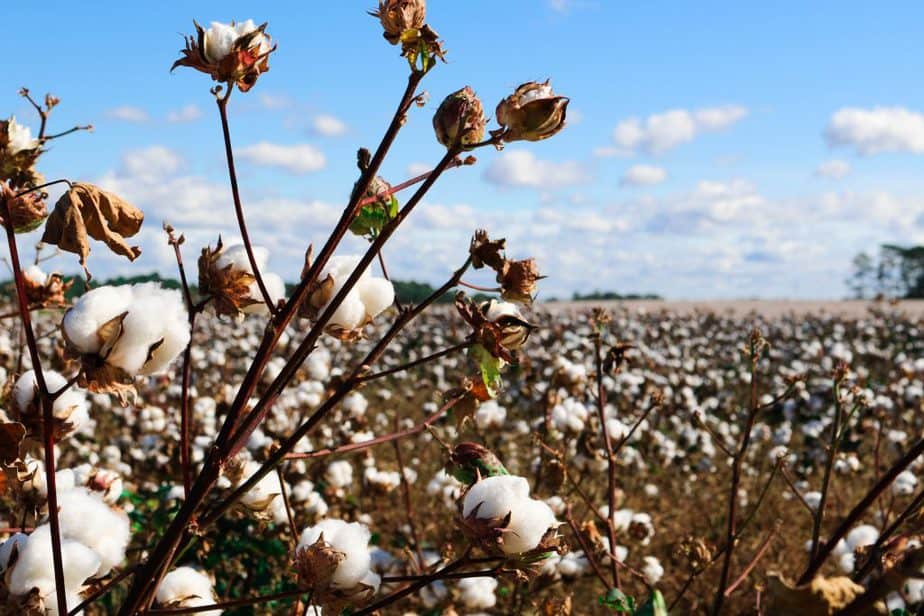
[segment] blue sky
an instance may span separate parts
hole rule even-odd
[[[476,89],[489,111],[520,82],[550,77],[556,90],[571,97],[570,125],[554,139],[536,144],[512,144],[502,153],[481,151],[477,166],[452,171],[434,190],[385,254],[396,277],[439,283],[463,259],[473,229],[482,226],[507,239],[511,256],[536,256],[545,274],[543,296],[566,296],[576,290],[650,291],[674,298],[747,297],[842,297],[851,255],[884,242],[924,242],[924,201],[919,167],[924,147],[924,58],[919,43],[924,7],[917,3],[792,2],[788,3],[653,2],[633,4],[600,0],[525,0],[452,2],[431,0],[427,19],[446,41],[448,64],[438,66],[423,83],[431,102],[413,111],[383,172],[394,184],[438,161],[442,150],[433,137],[429,119],[442,96],[466,84]],[[97,130],[58,141],[41,162],[45,175],[99,182],[136,202],[147,214],[142,257],[133,265],[94,249],[89,266],[98,275],[174,269],[160,227],[164,219],[186,233],[188,259],[220,232],[233,238],[234,228],[218,119],[207,76],[185,68],[168,72],[193,21],[264,20],[279,49],[253,91],[231,97],[231,123],[245,200],[256,242],[271,248],[270,268],[294,280],[307,241],[322,242],[355,180],[355,148],[376,146],[403,88],[407,67],[366,12],[373,2],[345,0],[312,12],[313,3],[174,2],[154,3],[16,3],[5,9],[9,22],[28,26],[7,29],[7,47],[23,53],[5,64],[0,112],[36,124],[16,89],[25,84],[38,96],[49,90],[63,99],[52,120],[55,129],[91,122]],[[263,143],[285,146],[290,158],[273,163],[247,147]],[[74,260],[59,257],[49,266],[73,272]],[[363,243],[352,239],[343,250],[357,251]]]

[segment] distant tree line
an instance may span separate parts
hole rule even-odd
[[[877,255],[862,252],[853,258],[851,273],[847,281],[853,297],[860,299],[878,297],[902,298],[907,299],[924,298],[924,246],[905,247],[892,244],[882,244]]]

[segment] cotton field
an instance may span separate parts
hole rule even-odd
[[[337,605],[366,605],[415,581],[427,581],[382,613],[560,613],[563,601],[575,615],[612,611],[600,579],[616,567],[626,599],[642,605],[656,588],[673,613],[701,613],[711,602],[722,562],[731,462],[742,441],[752,392],[750,351],[756,327],[765,348],[754,365],[757,407],[735,497],[742,531],[730,568],[728,609],[747,614],[778,585],[792,583],[809,561],[818,504],[827,499],[821,539],[835,530],[858,500],[920,438],[924,375],[924,343],[918,319],[883,304],[856,318],[815,315],[776,317],[615,309],[602,338],[623,350],[599,381],[596,349],[601,320],[587,309],[550,309],[537,304],[528,317],[536,326],[495,399],[466,407],[446,404],[473,368],[464,350],[372,380],[344,398],[329,420],[303,439],[278,469],[250,487],[226,517],[203,529],[161,584],[156,600],[160,606],[210,606],[260,594],[280,597],[259,607],[225,607],[224,613],[290,613],[301,584],[323,578]],[[138,390],[121,405],[117,396],[70,388],[54,409],[68,436],[56,446],[58,503],[69,606],[73,607],[133,566],[184,500],[178,366],[157,377],[135,381]],[[386,317],[357,342],[324,336],[217,483],[216,502],[245,482],[276,447],[318,408],[388,327]],[[192,464],[202,464],[262,337],[259,321],[230,319],[203,313],[192,341],[190,392]],[[916,548],[921,458],[915,458],[849,527],[821,568],[827,580],[863,580]],[[45,511],[43,460],[28,453],[21,464],[8,468],[3,522],[7,538],[0,548],[11,596],[55,590]],[[464,322],[454,310],[440,307],[417,321],[375,367],[378,372],[404,366],[465,340]],[[14,327],[0,333],[8,415],[28,417],[35,379]],[[62,313],[48,310],[34,315],[40,351],[63,374],[69,374],[57,336]],[[916,610],[924,598],[913,573],[878,599],[892,609]],[[610,509],[607,454],[601,439],[601,420],[613,444],[615,490]],[[433,575],[475,548],[482,563],[457,572]],[[107,613],[125,590],[117,586],[87,612]],[[283,333],[279,356],[287,354],[297,332]],[[276,376],[273,358],[255,396]],[[831,460],[830,436],[837,421],[840,444]],[[67,380],[47,371],[52,391]],[[297,609],[315,609],[306,591]],[[71,311],[65,329],[81,314]]]

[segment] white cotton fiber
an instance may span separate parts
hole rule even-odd
[[[207,575],[191,567],[178,567],[166,575],[157,590],[156,597],[158,604],[182,607],[199,607],[215,603],[214,594],[211,580]],[[216,616],[222,613],[221,609],[199,612],[207,616]]]
[[[32,588],[38,588],[41,595],[46,597],[55,591],[54,571],[50,527],[46,524],[42,524],[33,531],[22,550],[9,578],[9,589],[12,595],[23,595],[29,593]],[[100,565],[100,558],[93,550],[77,541],[62,538],[61,546],[65,588],[70,591],[76,591],[90,577],[94,575]]]
[[[187,313],[180,290],[163,289],[158,283],[145,283],[129,286],[95,288],[82,296],[66,314],[62,325],[67,339],[78,352],[88,354],[99,353],[102,342],[98,334],[99,327],[120,314],[127,313],[122,322],[121,334],[106,358],[107,363],[122,369],[130,375],[152,375],[164,371],[186,346],[190,337]],[[151,347],[158,345],[152,352]]]
[[[463,517],[468,517],[476,507],[480,506],[478,510],[477,517],[481,519],[502,518],[523,500],[528,498],[529,492],[529,483],[525,478],[512,475],[500,475],[485,478],[476,483],[468,490],[463,501]]]
[[[509,523],[503,529],[503,541],[501,548],[506,554],[517,554],[535,549],[548,530],[557,525],[554,513],[546,502],[529,498],[529,483],[525,478],[511,475],[500,475],[486,478],[475,483],[467,492],[463,500],[463,517],[469,517],[477,510],[477,519],[502,519],[510,515]]]
[[[102,343],[97,334],[98,329],[105,323],[119,315],[129,310],[132,303],[132,286],[107,286],[99,287],[88,292],[79,298],[72,308],[66,312],[62,324],[67,340],[82,353],[89,354],[98,352]]]
[[[55,400],[53,407],[53,412],[56,418],[70,421],[77,428],[88,419],[88,407],[84,393],[72,386]],[[12,393],[18,413],[22,415],[26,414],[30,406],[35,399],[37,391],[37,382],[34,370],[29,370],[22,374],[15,384]],[[54,393],[67,385],[67,379],[58,372],[51,370],[44,370],[43,373],[47,387],[50,393]],[[37,407],[35,411],[42,412]]]
[[[62,538],[72,539],[81,543],[96,552],[99,558],[99,564],[95,576],[103,576],[124,560],[126,549],[130,540],[130,524],[128,516],[122,511],[113,509],[104,501],[102,495],[80,487],[58,494],[59,520]]]
[[[323,535],[323,540],[334,550],[343,554],[344,558],[338,565],[332,579],[332,586],[345,589],[353,588],[366,579],[370,571],[371,558],[368,546],[371,534],[366,525],[356,522],[350,523],[337,519],[323,519],[313,526],[306,528],[301,535],[296,551],[312,545]]]

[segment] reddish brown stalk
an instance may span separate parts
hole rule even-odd
[[[180,247],[181,241],[174,237],[173,230],[165,224],[165,229],[168,234],[168,243],[173,247],[180,277],[183,294],[186,305],[190,332],[190,337],[183,354],[180,413],[181,417],[181,433],[180,454],[184,492],[184,498],[188,499],[192,485],[192,467],[190,455],[191,431],[190,403],[191,355],[196,317],[199,310],[193,303]]]
[[[224,141],[230,183],[235,212],[243,243],[254,278],[259,288],[262,297],[271,315],[276,315],[277,308],[269,294],[258,266],[252,247],[240,197],[230,133],[227,110],[228,101],[233,90],[232,84],[228,83],[226,87],[226,95],[216,98],[220,116]]]
[[[272,353],[285,329],[305,299],[309,290],[346,233],[354,216],[359,198],[366,191],[405,121],[406,115],[415,98],[414,92],[424,74],[414,72],[409,77],[406,89],[394,117],[369,165],[361,177],[351,198],[335,228],[317,257],[282,310],[278,313],[267,330],[221,428],[215,444],[206,459],[189,495],[161,539],[152,551],[147,564],[138,574],[119,613],[123,616],[135,613],[143,604],[148,604],[167,567],[183,538],[190,521],[219,476],[221,466],[227,459],[226,442],[252,395]]]
[[[412,178],[400,184],[394,186],[390,189],[362,199],[358,202],[358,207],[362,207],[388,197],[425,180],[431,175],[432,170]],[[466,164],[463,160],[453,161],[450,168]]]
[[[291,535],[291,540],[294,548],[298,542],[299,536],[290,504],[285,485],[285,480],[283,474],[282,467],[280,464],[276,469],[280,487],[281,496],[286,512]]]
[[[155,608],[147,610],[146,613],[151,615],[160,614],[180,615],[181,614],[192,614],[214,610],[221,610],[254,605],[294,598],[303,595],[306,591],[299,589],[281,592],[271,595],[245,598],[216,603],[209,605],[190,607],[168,608]]]
[[[571,529],[574,536],[578,542],[594,572],[603,585],[605,589],[609,589],[609,582],[599,565],[592,549],[587,545],[585,540],[572,515],[572,507],[568,503],[565,514],[565,519]]]
[[[363,383],[399,373],[427,363],[453,353],[457,351],[467,349],[475,344],[469,340],[452,346],[432,354],[406,364],[382,371],[361,376],[358,380]]]
[[[29,311],[29,304],[25,290],[25,282],[19,257],[12,220],[4,201],[3,206],[3,222],[7,237],[8,246],[15,284],[17,301],[20,310],[22,325],[34,372],[42,409],[43,444],[48,511],[58,614],[67,614],[66,599],[57,498],[54,449],[54,426],[53,402],[46,383]]]
[[[328,448],[307,452],[286,454],[285,459],[289,460],[318,458],[336,454],[341,454],[354,452],[367,449],[384,443],[391,442],[422,432],[431,426],[442,417],[456,404],[461,401],[462,397],[456,397],[451,399],[424,421],[412,427],[357,443],[351,443],[338,447]]]
[[[135,567],[131,567],[119,573],[97,589],[80,603],[69,611],[67,616],[75,616],[82,613],[86,607],[104,596],[118,585],[122,581],[134,572]]]
[[[401,445],[398,439],[392,440],[392,442],[399,474],[402,497],[404,502],[406,519],[414,549],[417,555],[417,562],[422,565],[424,561],[422,549],[416,527],[416,516],[411,497],[410,485],[405,474],[405,467],[401,451]],[[400,416],[395,416],[395,428],[397,433],[400,422]]]
[[[797,582],[798,585],[806,584],[810,582],[818,572],[825,561],[830,555],[836,545],[860,519],[866,511],[893,482],[898,475],[905,470],[919,457],[924,453],[924,439],[919,439],[912,448],[889,469],[854,507],[842,521],[828,539],[820,545],[815,557],[810,563]]]
[[[617,561],[615,557],[616,547],[616,534],[614,516],[616,509],[616,494],[617,490],[616,477],[616,461],[612,442],[609,434],[605,416],[606,394],[603,382],[602,332],[598,332],[594,339],[596,372],[597,406],[598,419],[601,425],[601,434],[607,456],[608,472],[608,501],[607,532],[608,536],[612,579],[614,588],[620,588],[620,582]]]
[[[469,283],[465,281],[460,280],[459,285],[470,289],[482,292],[493,293],[500,292],[502,289],[499,287],[488,287],[480,286]]]
[[[745,567],[743,571],[740,575],[725,591],[725,596],[729,597],[734,591],[738,587],[744,582],[768,550],[772,542],[779,530],[781,524],[777,523],[759,547],[757,552],[750,562]]]
[[[758,401],[757,368],[759,357],[759,350],[755,332],[752,336],[750,351],[751,370],[750,375],[750,399],[748,416],[741,436],[738,449],[732,463],[732,477],[728,497],[727,525],[724,558],[712,611],[712,616],[719,616],[725,599],[725,590],[727,586],[737,537],[737,523],[739,491],[742,467],[750,442],[753,426],[760,409]]]
[[[814,558],[817,552],[822,527],[823,523],[832,473],[840,441],[840,432],[843,416],[840,395],[840,378],[836,378],[833,387],[835,414],[834,421],[831,428],[831,437],[821,487],[819,504],[813,515],[813,521],[812,538],[809,553],[809,563]]]

